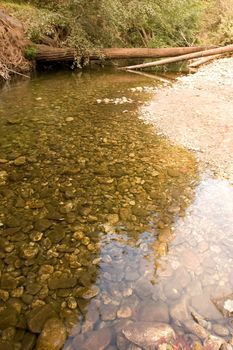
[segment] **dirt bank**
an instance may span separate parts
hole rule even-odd
[[[229,179],[233,182],[233,68],[233,58],[226,58],[215,61],[211,64],[200,69],[197,73],[179,78],[177,82],[172,86],[158,91],[150,105],[144,108],[145,119],[150,122],[154,123],[157,129],[176,143],[182,145],[195,152],[201,164],[210,169],[215,173]]]
[[[24,58],[24,40],[25,40],[23,27],[21,23],[17,20],[10,16],[2,9],[0,9],[0,80],[8,80],[12,74],[24,74],[29,72],[32,67],[30,62]]]

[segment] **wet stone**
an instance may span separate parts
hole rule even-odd
[[[104,321],[111,321],[115,319],[116,319],[117,307],[117,306],[110,304],[106,305],[102,305],[100,309],[101,320],[102,319]]]
[[[24,156],[23,156],[16,158],[14,161],[14,165],[19,166],[25,165],[26,163],[26,157]]]
[[[190,314],[188,312],[187,303],[185,298],[183,298],[177,303],[171,306],[170,310],[170,314],[174,321],[174,322],[178,322],[185,323],[186,320],[190,318]]]
[[[146,278],[142,277],[139,279],[138,279],[135,285],[135,290],[139,297],[146,297],[152,294],[153,292],[153,287],[151,283]]]
[[[37,342],[36,347],[37,350],[60,350],[63,346],[65,342],[66,338],[66,330],[64,325],[61,320],[60,320],[56,318],[51,318],[46,322],[40,335]]]
[[[212,319],[219,320],[217,319],[221,318],[221,314],[215,306],[207,295],[202,295],[197,295],[191,298],[192,305],[196,311],[200,313],[203,317],[208,319]]]
[[[10,307],[6,307],[6,308],[0,311],[0,328],[1,330],[5,329],[9,327],[15,327],[17,323],[18,317],[18,315],[15,309]]]
[[[109,214],[107,217],[107,221],[108,221],[110,225],[115,225],[119,222],[119,218],[118,214]]]
[[[89,289],[87,289],[82,293],[81,297],[82,295],[82,298],[88,300],[94,298],[99,292],[99,288],[95,286]]]
[[[160,301],[156,303],[148,302],[141,306],[138,315],[138,319],[139,321],[152,322],[161,322],[168,323],[169,321],[169,317],[168,306],[163,302]]]
[[[30,245],[26,245],[21,248],[21,257],[25,259],[32,259],[36,257],[37,256],[39,252],[39,248],[38,246],[34,246],[29,244]]]
[[[111,332],[109,328],[104,328],[96,331],[88,332],[86,335],[86,339],[83,343],[83,344],[80,348],[80,350],[88,350],[93,349],[104,350],[110,344],[112,337],[112,336]]]
[[[123,306],[119,308],[117,312],[117,317],[120,318],[130,318],[132,315],[132,309],[128,306]]]
[[[22,349],[25,350],[33,350],[36,343],[36,335],[32,334],[33,333],[26,332],[23,337],[22,342]]]
[[[14,345],[12,343],[5,341],[0,341],[0,350],[14,350]]]
[[[30,305],[31,304],[33,300],[33,296],[29,294],[25,293],[22,295],[22,300],[26,305]]]
[[[51,278],[48,282],[48,284],[49,288],[53,290],[58,289],[63,289],[72,288],[76,286],[77,284],[77,278],[70,276],[72,277],[66,277],[60,276],[62,277],[57,277]]]
[[[122,350],[126,350],[130,344],[130,342],[121,334],[117,334],[116,341],[117,349]]]
[[[210,335],[205,339],[204,344],[204,345],[207,349],[210,348],[212,350],[220,350],[221,346],[225,344],[226,343],[224,339],[211,335]]]
[[[0,300],[4,301],[5,303],[9,298],[9,292],[5,290],[2,290],[1,288],[0,293]]]
[[[28,283],[26,286],[26,292],[31,295],[35,295],[38,294],[42,287],[40,284],[36,283]]]
[[[154,348],[156,344],[162,341],[168,343],[175,338],[175,334],[173,329],[169,325],[161,323],[145,322],[135,322],[123,328],[122,332],[127,339],[133,343],[146,350],[150,350]]]
[[[65,230],[63,226],[55,226],[51,232],[49,232],[47,236],[53,244],[56,244],[62,241],[65,237]]]
[[[35,223],[35,230],[40,231],[38,232],[43,232],[47,230],[47,229],[51,227],[52,223],[53,222],[47,219],[38,219]]]
[[[71,298],[68,298],[67,302],[67,306],[71,309],[76,309],[77,307],[77,303],[75,298],[73,297],[69,297]]]
[[[186,321],[185,324],[184,323],[186,329],[197,336],[198,337],[203,340],[204,339],[205,339],[209,336],[209,332],[203,327],[195,322],[190,320],[191,321]]]
[[[11,290],[16,288],[18,284],[18,283],[17,279],[16,279],[8,274],[3,274],[1,278],[1,287],[2,289]]]
[[[56,313],[53,308],[49,305],[42,305],[44,306],[39,306],[31,310],[27,315],[27,321],[29,330],[34,333],[40,333],[46,321],[51,318],[56,317]]]
[[[214,324],[212,327],[213,330],[215,334],[221,337],[225,337],[229,335],[229,333],[230,333],[228,329],[222,325],[218,324]]]

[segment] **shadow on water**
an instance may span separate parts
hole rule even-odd
[[[152,80],[124,73],[107,73],[56,74],[39,77],[32,81],[22,82],[0,93],[0,260],[1,275],[0,296],[0,325],[2,345],[13,344],[19,349],[32,349],[47,320],[54,317],[63,320],[57,326],[55,334],[62,334],[64,324],[68,339],[63,349],[127,349],[130,344],[122,335],[121,329],[134,320],[171,323],[180,333],[187,333],[183,326],[183,315],[189,319],[188,307],[199,305],[198,297],[204,294],[208,302],[212,290],[208,283],[208,273],[213,272],[219,262],[219,245],[213,243],[223,221],[212,219],[214,212],[209,206],[211,190],[224,191],[226,184],[215,186],[214,180],[199,182],[196,163],[193,155],[178,147],[173,146],[165,139],[154,134],[153,129],[138,119],[138,107],[150,98],[150,89],[134,89],[143,86],[158,88]],[[39,337],[37,349],[44,349],[43,337]],[[225,277],[221,282],[221,287],[226,291],[227,282]],[[222,230],[230,229],[230,224],[226,220]],[[216,272],[215,283],[210,285],[215,288],[219,277]],[[203,315],[211,319],[216,318],[216,314]]]

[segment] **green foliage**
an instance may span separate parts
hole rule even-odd
[[[29,60],[33,60],[36,56],[36,48],[34,46],[30,45],[26,47],[25,50],[24,54],[25,58],[27,58]]]
[[[159,46],[186,46],[195,43],[199,26],[201,15],[203,8],[201,0],[121,0],[73,0],[40,0],[22,1],[20,2],[35,4],[37,8],[32,7],[25,19],[29,38],[35,42],[40,42],[44,36],[60,41],[61,45],[70,45],[85,50],[95,47],[134,46],[161,47]]]
[[[204,19],[200,36],[202,40],[202,42],[207,43],[211,43],[217,45],[225,45],[233,43],[233,0],[209,0],[207,4],[206,14]]]

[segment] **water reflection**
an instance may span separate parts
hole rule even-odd
[[[135,77],[126,73],[85,74],[81,76],[61,74],[36,79],[23,85],[19,85],[1,94],[0,145],[0,204],[1,214],[0,265],[1,269],[0,314],[1,339],[4,344],[12,344],[19,349],[33,349],[38,336],[50,318],[59,318],[63,323],[56,323],[56,334],[63,334],[64,326],[68,337],[65,349],[127,349],[130,345],[120,330],[132,320],[170,322],[178,332],[185,334],[184,321],[190,318],[190,297],[193,308],[199,305],[198,296],[203,294],[203,280],[205,280],[205,290],[209,290],[208,274],[217,268],[217,262],[205,252],[218,254],[219,244],[210,247],[210,239],[216,238],[221,229],[225,236],[228,227],[230,233],[230,218],[226,215],[224,198],[221,206],[226,220],[213,221],[210,203],[214,203],[213,196],[201,199],[207,185],[203,181],[195,193],[198,177],[196,162],[193,156],[181,148],[172,146],[167,140],[154,135],[153,129],[138,119],[138,106],[149,98],[150,94],[132,93],[134,87],[155,84],[143,77]],[[113,105],[96,103],[97,99],[123,97],[134,100],[132,104]],[[44,338],[40,337],[36,348],[43,349]],[[226,277],[220,281],[225,293],[227,288]],[[213,184],[213,188],[222,192],[222,187],[217,187]],[[198,309],[204,316],[210,318],[203,311]],[[209,239],[199,239],[208,234]],[[202,262],[205,255],[207,266]]]

